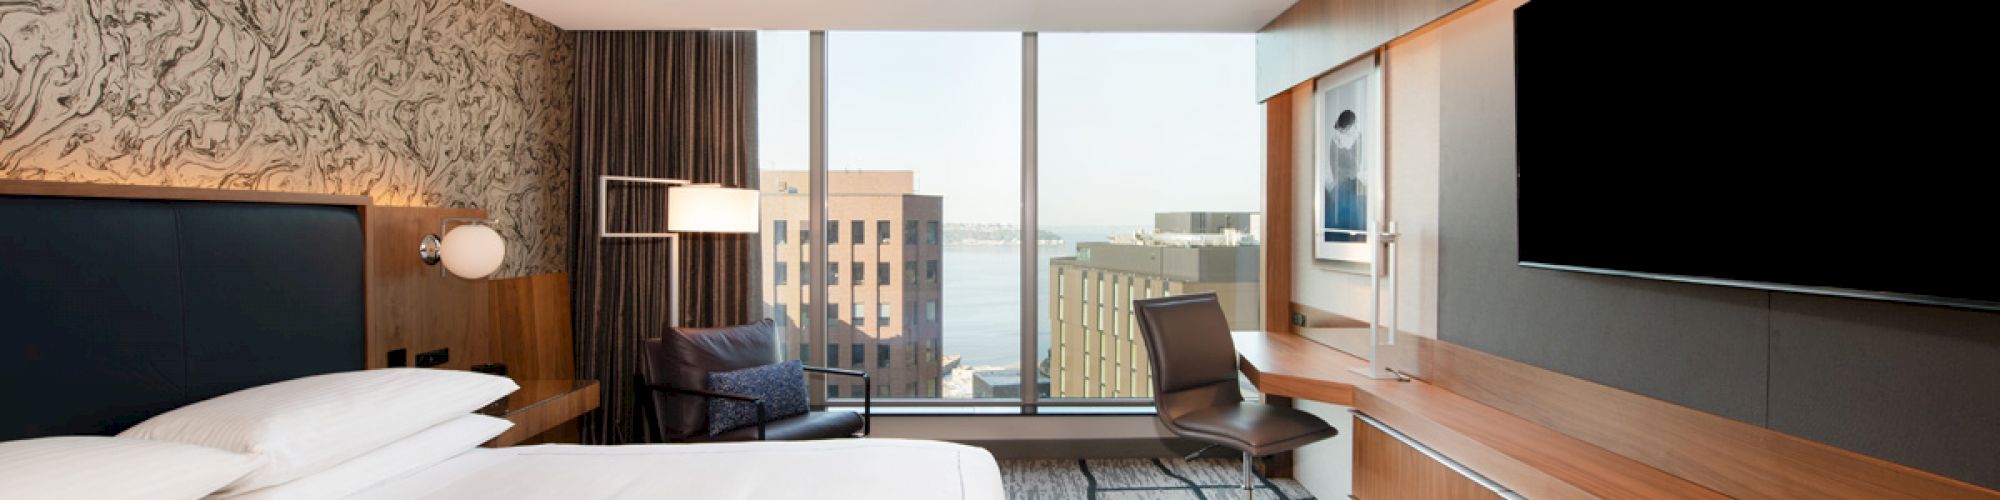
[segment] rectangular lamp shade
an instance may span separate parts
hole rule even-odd
[[[670,188],[668,192],[668,230],[672,232],[701,233],[755,233],[760,230],[759,211],[759,194],[757,190],[726,188],[711,183]]]

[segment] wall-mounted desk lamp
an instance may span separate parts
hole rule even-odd
[[[760,231],[759,191],[751,189],[727,188],[717,184],[691,184],[683,180],[621,176],[600,176],[598,186],[598,233],[600,238],[669,239],[669,269],[677,273],[679,257],[678,233],[754,234]],[[608,190],[612,182],[659,184],[667,187],[667,202],[665,207],[667,224],[666,232],[651,233],[635,232],[613,232],[608,229]],[[678,274],[669,279],[669,325],[680,326]]]
[[[426,235],[420,242],[420,258],[427,265],[443,264],[444,270],[459,277],[470,280],[484,279],[498,270],[505,258],[505,241],[490,225],[497,221],[472,218],[447,218],[439,222],[439,232],[445,235],[441,238],[436,234]]]

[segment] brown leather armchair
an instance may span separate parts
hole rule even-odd
[[[752,324],[717,328],[672,328],[664,335],[644,341],[640,392],[651,399],[650,419],[662,437],[669,442],[699,442],[765,440],[806,440],[865,436],[871,429],[872,387],[865,372],[806,366],[805,371],[862,378],[864,387],[863,413],[819,410],[775,420],[764,419],[762,401],[750,396],[705,391],[707,374],[762,366],[780,362],[776,336],[769,319]],[[706,401],[710,397],[752,402],[759,405],[759,424],[711,436],[707,432]]]
[[[1242,451],[1244,497],[1249,499],[1254,489],[1252,457],[1281,453],[1337,434],[1337,430],[1320,418],[1298,409],[1244,402],[1238,387],[1237,356],[1225,315],[1213,292],[1133,301],[1153,372],[1156,414],[1165,427],[1178,436]]]

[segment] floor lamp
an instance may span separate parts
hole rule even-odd
[[[606,175],[599,177],[597,204],[599,237],[609,239],[667,239],[669,248],[668,266],[674,273],[669,284],[669,326],[680,326],[679,249],[678,235],[682,233],[752,234],[760,231],[759,193],[755,190],[722,187],[718,184],[692,184],[687,181],[671,179]],[[616,232],[608,230],[608,189],[613,182],[663,185],[667,187],[667,203],[664,208],[667,221],[666,232]]]

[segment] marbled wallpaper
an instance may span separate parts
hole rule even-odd
[[[554,26],[495,0],[0,0],[0,178],[369,195],[377,204],[484,208],[499,220],[509,245],[509,260],[498,277],[559,272],[567,270],[573,134],[574,40]]]

